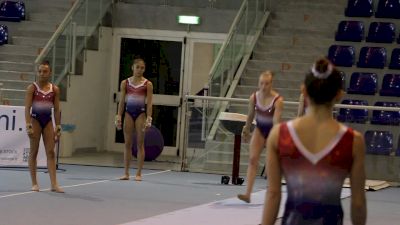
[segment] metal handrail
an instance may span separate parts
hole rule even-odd
[[[242,103],[248,103],[250,99],[235,98],[219,97],[205,96],[189,95],[185,95],[185,99],[188,100],[196,100],[194,99],[205,100],[224,101]],[[356,105],[340,104],[336,104],[335,103],[334,108],[338,108],[359,109],[375,110],[390,111],[400,111],[400,107],[388,107],[376,106]],[[299,105],[299,102],[291,101],[283,101],[284,106],[285,105]]]
[[[246,6],[248,2],[247,0],[243,1],[241,6],[229,30],[228,35],[226,39],[218,52],[217,57],[212,66],[209,75],[209,79],[208,83],[210,83],[213,79],[216,69],[222,59],[223,52],[225,52],[225,50],[231,39],[237,26],[239,19],[244,12]]]
[[[220,90],[220,95],[223,95],[225,97],[232,97],[233,91],[236,87],[239,80],[250,57],[252,49],[253,49],[264,25],[269,17],[269,11],[264,11],[260,18],[256,12],[255,24],[253,24],[251,28],[246,28],[249,30],[255,30],[255,34],[253,35],[251,40],[247,40],[249,37],[249,32],[246,36],[246,42],[249,45],[246,45],[244,50],[241,55],[234,56],[243,59],[237,61],[239,65],[235,65],[232,67],[238,68],[235,73],[230,79],[229,85],[225,87],[222,76],[221,77],[221,81],[219,86]],[[213,80],[216,73],[217,67],[220,65],[226,46],[228,46],[231,39],[235,32],[239,22],[238,21],[241,17],[244,11],[249,9],[248,1],[244,1],[240,10],[235,18],[228,36],[227,40],[221,48],[219,52],[211,70],[210,77],[208,83],[211,90],[210,93],[212,93],[212,87],[211,83]],[[211,127],[210,126],[211,131],[209,132],[210,136],[213,136],[218,126],[218,122],[219,121],[215,120],[217,116],[221,111],[225,111],[226,105],[220,104],[213,109],[209,117],[211,121],[212,120],[217,123],[213,123]],[[256,10],[259,8],[257,3]],[[205,130],[205,127],[201,128]]]
[[[83,3],[84,0],[76,0],[73,5],[61,23],[53,34],[52,36],[46,44],[44,48],[42,49],[40,53],[35,60],[35,63],[33,64],[38,65],[42,61],[49,52],[52,46],[54,46],[54,45],[56,41],[60,36],[65,29],[69,22],[72,18],[71,17],[76,11],[79,7],[78,6]]]

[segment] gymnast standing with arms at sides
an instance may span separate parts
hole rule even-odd
[[[50,191],[61,193],[65,192],[59,187],[56,177],[56,165],[55,142],[58,141],[61,134],[60,117],[60,105],[59,101],[60,91],[58,87],[50,82],[51,73],[51,69],[49,62],[45,61],[39,65],[37,75],[37,81],[27,87],[27,90],[25,100],[25,113],[26,131],[30,139],[29,166],[32,184],[31,191],[40,191],[36,176],[37,166],[37,157],[39,149],[39,143],[42,136],[47,159],[47,168],[49,173],[51,184]],[[54,111],[54,117],[56,128],[53,127],[52,119],[53,109]]]
[[[364,166],[365,148],[363,136],[358,132],[336,121],[332,115],[333,106],[343,97],[342,82],[340,73],[328,59],[322,58],[315,62],[310,71],[306,76],[302,90],[308,104],[307,113],[303,116],[274,127],[271,132],[267,142],[268,155],[267,162],[268,185],[262,220],[262,225],[274,225],[277,217],[281,198],[281,180],[283,176],[286,181],[288,195],[281,225],[343,225],[343,211],[341,205],[341,192],[344,179],[349,175],[351,187],[351,220],[353,225],[366,225],[366,203],[364,187],[365,183],[365,170]]]
[[[145,69],[145,61],[141,58],[135,58],[131,68],[133,72],[132,76],[124,80],[120,83],[121,96],[118,108],[118,114],[116,115],[115,122],[117,129],[122,129],[121,117],[125,107],[125,116],[123,128],[125,144],[124,159],[124,174],[119,180],[129,180],[130,178],[129,170],[132,157],[132,141],[133,135],[136,131],[138,155],[137,156],[137,160],[138,166],[134,180],[137,181],[141,181],[142,177],[141,172],[143,167],[145,155],[144,144],[145,129],[150,127],[152,122],[152,105],[153,87],[152,83],[143,76]]]
[[[258,165],[261,153],[265,146],[266,140],[273,125],[280,122],[283,108],[283,97],[278,94],[272,87],[273,81],[273,73],[270,71],[265,71],[260,74],[258,86],[259,90],[252,94],[249,99],[248,111],[248,115],[246,123],[242,131],[242,136],[246,142],[249,140],[250,134],[250,130],[254,117],[256,118],[256,129],[254,129],[250,142],[250,152],[249,163],[246,176],[247,176],[247,186],[246,193],[237,195],[239,199],[248,203],[251,201],[251,194],[255,180]]]

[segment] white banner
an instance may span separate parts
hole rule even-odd
[[[24,110],[25,108],[22,106],[6,106],[0,105],[0,167],[27,167],[28,163],[30,146],[29,139],[26,133],[25,127],[26,127],[25,121]],[[37,162],[38,167],[47,167],[47,163],[45,151],[42,139],[41,139],[38,153]]]

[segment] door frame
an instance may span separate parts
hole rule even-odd
[[[157,103],[165,101],[165,97],[167,97],[175,99],[176,103],[172,105],[166,104],[161,104],[167,106],[178,106],[178,111],[177,134],[176,146],[165,146],[162,155],[176,155],[178,150],[183,148],[184,143],[185,113],[186,108],[183,103],[184,96],[188,93],[190,93],[191,78],[191,70],[193,62],[193,53],[194,43],[198,42],[211,43],[223,43],[227,35],[219,33],[210,33],[190,32],[178,31],[156,30],[143,29],[125,28],[114,28],[111,49],[112,54],[111,61],[111,73],[109,77],[110,93],[109,91],[108,121],[106,140],[106,147],[107,151],[122,152],[124,151],[124,143],[115,143],[115,132],[114,119],[116,112],[118,97],[114,102],[114,93],[118,93],[119,83],[119,71],[121,47],[121,42],[122,38],[142,39],[151,40],[182,42],[181,73],[180,78],[181,78],[179,95],[154,95],[153,105],[161,105]]]

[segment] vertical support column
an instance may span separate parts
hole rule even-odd
[[[76,72],[76,48],[77,32],[76,33],[77,26],[76,22],[72,22],[72,38],[71,55],[71,74],[75,74]]]
[[[240,162],[240,157],[241,139],[241,135],[239,134],[235,134],[234,143],[234,153],[233,157],[232,176],[232,184],[237,185],[238,183],[239,174]]]

